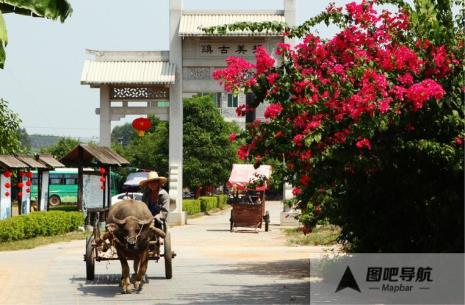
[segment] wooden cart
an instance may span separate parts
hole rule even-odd
[[[270,218],[269,213],[266,209],[265,202],[265,197],[264,192],[255,192],[247,191],[242,196],[238,196],[233,200],[230,221],[230,231],[233,232],[235,228],[240,227],[251,227],[257,229],[261,229],[264,223],[264,228],[267,233],[269,229]]]
[[[263,165],[256,169],[250,164],[234,164],[228,183],[229,187],[234,190],[233,195],[230,202],[232,206],[230,221],[230,230],[232,233],[236,227],[246,227],[258,229],[264,225],[265,232],[269,231],[270,216],[266,208],[265,192],[267,188],[265,181],[271,177],[271,166]],[[259,185],[253,185],[257,180],[257,176],[261,179],[266,179]]]
[[[118,256],[116,250],[113,246],[107,246],[104,242],[100,246],[96,246],[93,241],[100,237],[101,233],[98,225],[99,213],[97,211],[94,224],[93,234],[86,239],[86,251],[84,255],[84,260],[86,264],[86,280],[94,280],[95,276],[95,262],[114,260],[118,260]],[[177,254],[171,249],[171,240],[167,225],[165,221],[162,222],[162,228],[166,235],[165,238],[158,238],[149,242],[149,260],[154,260],[157,262],[162,258],[164,259],[165,271],[165,276],[168,280],[172,278],[172,260]],[[127,257],[128,260],[134,260],[131,257]]]

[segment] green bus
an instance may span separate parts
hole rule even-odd
[[[60,205],[62,203],[77,203],[78,183],[78,168],[59,168],[49,172],[49,205],[54,206]],[[38,180],[37,171],[33,171],[31,190],[31,201],[37,201]],[[111,177],[112,185],[111,190],[112,196],[116,195],[118,192],[117,184],[119,180],[118,174],[111,172]]]

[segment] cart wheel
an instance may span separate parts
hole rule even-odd
[[[267,210],[264,217],[265,225],[265,232],[268,232],[269,231],[269,227],[270,219],[269,213]]]
[[[232,212],[231,210],[230,223],[230,232],[233,232],[234,224],[232,216]]]
[[[89,280],[94,280],[95,276],[95,258],[93,255],[94,247],[93,249],[92,243],[94,239],[94,238],[93,234],[86,239],[86,252],[85,256],[86,266],[86,279]]]
[[[165,275],[166,279],[171,279],[172,277],[172,256],[173,258],[171,247],[171,243],[170,232],[167,232],[165,237],[164,240],[164,251],[165,271]]]

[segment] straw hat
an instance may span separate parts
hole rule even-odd
[[[164,185],[167,181],[167,178],[165,177],[159,176],[157,172],[153,171],[152,171],[148,173],[147,179],[143,180],[139,183],[140,186],[145,187],[146,187],[149,182],[154,181],[159,181],[160,185]]]

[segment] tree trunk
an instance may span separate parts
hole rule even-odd
[[[198,199],[199,198],[201,194],[201,189],[203,189],[199,186],[196,186],[195,189],[195,199]]]

